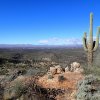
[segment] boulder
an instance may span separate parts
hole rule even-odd
[[[45,58],[42,58],[43,61],[51,61],[51,58],[43,57]]]
[[[40,65],[43,66],[46,64],[44,62],[40,62]]]
[[[55,68],[58,69],[56,68],[61,68],[61,66],[60,65],[56,65]]]
[[[76,62],[73,62],[71,65],[70,71],[74,71],[78,68],[80,68],[80,63]]]
[[[69,72],[69,68],[68,65],[65,69],[65,72]]]
[[[57,68],[57,74],[59,74],[63,73],[63,69],[61,68]]]
[[[57,73],[57,69],[54,67],[50,67],[50,72],[53,76],[54,75]]]
[[[63,72],[63,70],[61,66],[59,65],[55,66],[55,67],[57,70],[57,74],[59,74]]]
[[[81,68],[77,68],[73,71],[75,72],[82,73],[84,70]]]
[[[70,71],[74,72],[81,73],[84,71],[82,67],[81,69],[80,63],[76,62],[73,62],[71,65]]]

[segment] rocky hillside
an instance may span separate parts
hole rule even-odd
[[[0,76],[0,100],[94,100],[96,99],[86,99],[91,95],[92,95],[91,98],[97,98],[96,100],[99,100],[99,91],[97,88],[98,85],[97,84],[93,85],[94,82],[95,84],[95,80],[93,78],[89,77],[85,77],[82,73],[83,73],[83,69],[81,65],[79,63],[75,62],[74,62],[65,68],[61,67],[60,65],[54,64],[53,66],[49,67],[48,72],[43,75],[42,76],[38,75],[37,76],[33,74],[24,73],[24,71],[22,70],[16,70],[10,73],[7,77],[7,74],[6,77],[2,76]]]

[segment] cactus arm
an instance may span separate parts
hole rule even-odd
[[[85,31],[83,38],[83,46],[85,51],[88,51],[87,44],[87,38],[86,33]]]
[[[90,13],[90,28],[89,41],[88,45],[89,47],[88,48],[90,52],[93,48],[93,13]]]
[[[99,37],[100,31],[100,27],[98,27],[98,30],[96,40],[95,45],[93,49],[93,51],[96,51],[99,46]]]

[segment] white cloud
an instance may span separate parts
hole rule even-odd
[[[41,44],[54,45],[72,45],[77,44],[75,45],[82,44],[82,39],[74,38],[48,38],[50,39],[39,40],[38,43]]]
[[[38,43],[42,44],[46,44],[50,41],[46,40],[39,40]]]

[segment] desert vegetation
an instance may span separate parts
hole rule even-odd
[[[93,13],[91,13],[90,16],[90,30],[89,39],[87,42],[87,35],[85,31],[83,39],[83,45],[84,49],[87,53],[88,62],[88,66],[92,66],[93,62],[93,51],[94,53],[97,49],[99,45],[99,37],[100,31],[100,27],[98,27],[97,38],[96,36],[96,41],[93,41]]]
[[[77,62],[79,63],[76,65],[82,66],[80,67],[85,71],[79,70],[82,71],[83,76],[91,74],[95,76],[98,80],[94,84],[99,90],[100,86],[100,77],[99,79],[100,75],[99,59],[99,48],[97,51],[94,56],[94,63],[96,63],[96,65],[90,68],[88,67],[87,62],[87,57],[83,48],[62,48],[42,49],[23,49],[19,48],[21,49],[0,49],[0,89],[1,87],[0,96],[1,100],[3,100],[4,97],[4,95],[6,100],[8,99],[12,99],[14,100],[19,98],[20,99],[24,98],[23,100],[25,100],[25,98],[30,98],[33,100],[35,99],[38,100],[49,100],[54,99],[54,100],[58,99],[58,100],[62,98],[62,100],[69,97],[67,94],[70,93],[71,95],[72,91],[70,88],[66,89],[62,88],[54,88],[44,87],[36,83],[38,82],[34,80],[38,80],[38,78],[47,75],[47,79],[51,82],[51,81],[55,80],[55,75],[57,78],[60,85],[69,79],[65,77],[63,73],[67,73],[69,72],[70,77],[73,76],[75,72],[80,71],[76,69],[79,67],[75,68],[72,66],[76,64],[72,62]],[[81,94],[77,93],[74,91],[73,93],[78,99],[76,100],[81,100],[80,97]],[[25,84],[21,84],[24,80]],[[81,99],[84,100],[89,100],[87,99]],[[83,85],[84,87],[82,88],[85,88],[85,85]],[[78,87],[77,89],[80,91],[80,90]],[[94,96],[95,94],[93,94],[93,98]],[[10,90],[10,95],[9,93]],[[97,91],[96,93],[97,96]],[[74,94],[76,93],[77,95]],[[41,98],[43,99],[38,99]]]
[[[1,48],[0,51],[0,100],[100,100],[100,53],[99,42],[99,38],[100,28],[98,29],[96,42],[95,40],[93,43],[92,25],[93,21],[93,14],[90,14],[90,31],[89,40],[87,41],[86,33],[84,34],[83,41],[84,51],[81,46],[79,47],[71,47],[69,48],[64,46],[60,47],[47,48],[47,47],[34,48],[28,49],[30,48]],[[94,50],[95,51],[97,52],[93,54]],[[84,52],[87,51],[86,53]]]

